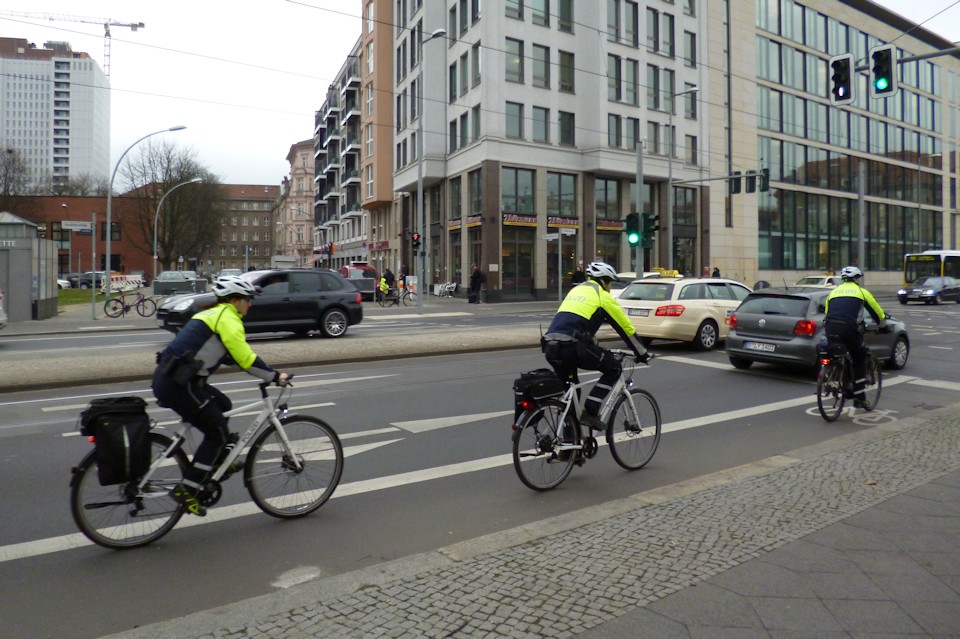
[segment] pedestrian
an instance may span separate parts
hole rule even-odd
[[[480,304],[480,291],[482,284],[486,282],[486,277],[476,264],[473,263],[469,283],[469,292],[468,303]]]
[[[389,288],[393,288],[395,284],[396,280],[395,276],[389,267],[383,272],[383,278]]]
[[[574,272],[571,279],[572,284],[575,285],[583,283],[587,280],[581,263]]]
[[[716,278],[720,278],[722,276],[718,267],[714,267],[712,274],[712,277]]]

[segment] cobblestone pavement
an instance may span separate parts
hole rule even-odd
[[[162,637],[217,639],[388,637],[634,638],[655,637],[870,637],[877,636],[958,637],[960,632],[960,404],[845,437],[685,484],[662,488],[514,531],[507,531],[370,569],[118,635],[123,638]]]

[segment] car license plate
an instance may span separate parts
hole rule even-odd
[[[761,343],[755,342],[746,342],[743,347],[748,350],[752,350],[768,352],[774,352],[776,348],[774,344]]]
[[[628,311],[628,315],[632,316],[647,317],[649,314],[649,309],[629,308]]]

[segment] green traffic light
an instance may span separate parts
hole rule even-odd
[[[627,234],[628,244],[634,245],[638,243],[640,239],[639,233],[633,232]]]
[[[890,84],[889,79],[881,77],[875,81],[875,88],[879,91],[883,91],[889,88]]]

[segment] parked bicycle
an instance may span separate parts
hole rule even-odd
[[[834,422],[842,412],[846,400],[854,398],[853,360],[845,344],[830,340],[825,348],[821,346],[819,354],[820,367],[817,383],[817,402],[820,414],[828,422]],[[877,408],[882,386],[881,364],[871,352],[866,362],[864,395],[865,399],[863,409],[869,412]]]
[[[134,308],[141,317],[149,317],[154,315],[156,311],[156,302],[152,299],[143,295],[142,291],[136,291],[129,293],[123,293],[117,297],[106,301],[104,307],[104,312],[108,317],[117,318],[124,316]]]
[[[408,306],[416,304],[416,293],[412,293],[406,289],[400,290],[392,286],[386,294],[382,293],[379,289],[375,289],[375,299],[381,307],[398,306]]]
[[[520,480],[532,490],[543,491],[556,487],[568,477],[574,465],[580,466],[596,455],[599,447],[597,439],[578,421],[590,382],[581,383],[576,375],[572,381],[565,382],[553,375],[553,381],[541,387],[545,392],[539,394],[516,391],[519,414],[513,427],[513,463]],[[632,376],[637,364],[632,351],[617,349],[609,351],[620,360],[622,367],[621,376],[610,392],[598,416],[606,425],[605,438],[615,462],[627,470],[641,469],[652,459],[658,447],[661,434],[661,414],[657,402],[650,392],[633,386]]]
[[[341,442],[331,425],[313,416],[287,414],[288,405],[282,400],[291,387],[283,387],[276,398],[269,396],[267,383],[260,383],[261,400],[224,412],[228,417],[259,409],[252,422],[220,461],[197,497],[206,508],[215,505],[223,494],[221,483],[232,475],[231,466],[249,444],[243,470],[244,483],[253,501],[265,514],[284,519],[299,518],[314,512],[331,497],[341,478],[344,458]],[[147,545],[168,533],[185,513],[185,508],[173,498],[172,494],[190,464],[184,446],[190,425],[183,423],[170,437],[155,431],[150,431],[151,462],[148,470],[141,477],[123,484],[103,486],[98,479],[96,449],[90,451],[72,471],[70,502],[74,521],[85,536],[103,547],[123,549]]]

